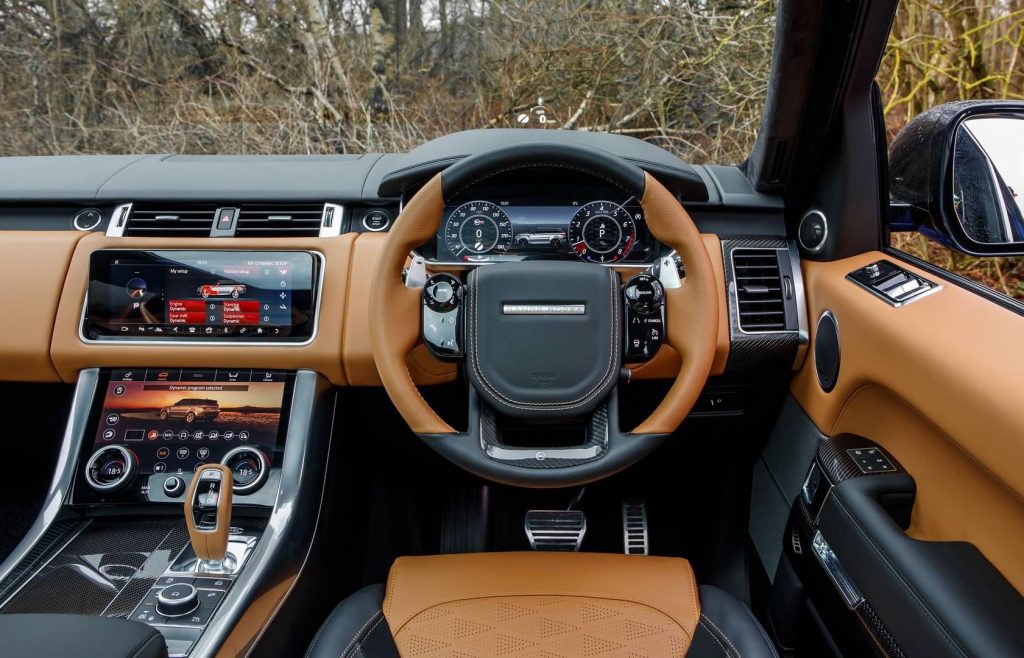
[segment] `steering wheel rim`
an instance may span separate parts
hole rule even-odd
[[[461,467],[489,479],[521,486],[544,487],[570,486],[599,479],[633,464],[652,450],[685,419],[708,379],[715,353],[719,320],[716,276],[702,238],[688,213],[661,183],[635,165],[600,149],[562,143],[527,142],[472,155],[434,176],[408,202],[390,230],[377,261],[371,285],[370,325],[375,328],[371,338],[375,362],[387,393],[411,429],[431,447]],[[682,356],[680,370],[667,394],[648,418],[630,432],[619,432],[614,388],[607,408],[608,428],[605,449],[595,458],[576,463],[549,462],[541,468],[513,464],[488,454],[475,420],[479,420],[479,400],[470,394],[471,421],[468,431],[461,434],[444,421],[422,398],[406,366],[406,358],[420,340],[420,309],[422,288],[407,288],[401,275],[410,253],[436,235],[446,202],[476,183],[503,172],[536,167],[571,169],[584,172],[612,183],[639,199],[651,235],[677,252],[684,264],[687,275],[679,287],[665,290],[666,316],[665,340]],[[545,460],[544,451],[536,451],[538,460]]]

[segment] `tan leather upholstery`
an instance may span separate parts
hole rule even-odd
[[[371,285],[374,271],[387,237],[387,233],[364,233],[359,235],[353,246],[347,306],[345,310],[345,327],[342,350],[346,375],[349,384],[355,386],[381,386],[381,381],[373,356],[371,341],[372,332],[370,323],[371,307]],[[457,369],[456,364],[443,362],[434,358],[423,344],[418,344],[407,357],[406,364],[415,383],[421,385],[435,384],[455,380]],[[419,308],[417,304],[417,315],[412,321],[419,328]],[[391,323],[396,316],[387,314]]]
[[[481,656],[555,656],[657,657],[685,655],[700,618],[696,584],[690,564],[684,559],[581,553],[489,553],[399,558],[392,567],[382,608],[402,657]]]
[[[230,526],[233,491],[233,473],[228,466],[221,464],[201,464],[195,471],[184,501],[184,512],[190,541],[197,557],[203,560],[222,560],[226,551]],[[217,511],[217,529],[212,532],[199,530],[195,526],[193,511],[193,502],[196,488],[201,485],[200,474],[207,470],[217,470],[221,472],[222,482],[229,486],[221,486]]]
[[[665,398],[646,420],[632,431],[638,433],[661,434],[673,432],[686,417],[700,393],[711,371],[720,338],[720,316],[719,301],[724,285],[713,267],[704,242],[692,220],[673,195],[652,176],[646,173],[645,193],[641,201],[648,227],[656,238],[676,251],[683,261],[688,276],[680,288],[666,290],[666,342],[681,355],[680,371]]]
[[[2,256],[0,264],[0,308],[4,309],[7,319],[0,324],[0,381],[60,381],[60,377],[50,358],[50,344],[61,291],[75,246],[84,234],[78,231],[4,231],[1,238]]]
[[[1024,539],[1024,318],[975,294],[901,262],[902,266],[945,286],[940,292],[896,309],[844,278],[850,272],[887,256],[874,252],[830,263],[803,262],[803,270],[812,329],[823,311],[830,308],[838,320],[841,345],[841,371],[835,390],[825,394],[817,384],[812,357],[792,381],[792,393],[824,434],[855,433],[877,441],[898,459],[917,482],[917,495],[909,535],[926,540],[971,542],[1024,594],[1024,562],[1021,551]]]

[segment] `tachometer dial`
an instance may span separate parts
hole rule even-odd
[[[575,213],[570,222],[568,234],[570,244],[575,253],[583,260],[602,263],[619,261],[630,253],[636,241],[636,230],[635,225],[628,211],[620,205],[609,201],[594,201],[583,206]]]
[[[457,207],[449,216],[445,224],[444,233],[445,244],[452,255],[458,257],[476,256],[494,252],[505,252],[512,243],[513,231],[511,221],[503,210],[495,204],[487,201],[472,201]]]

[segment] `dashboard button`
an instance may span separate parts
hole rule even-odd
[[[166,495],[170,497],[178,497],[184,492],[185,488],[183,480],[176,476],[171,476],[164,481],[163,486],[163,490]]]

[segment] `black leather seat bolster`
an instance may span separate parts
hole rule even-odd
[[[400,658],[390,629],[382,611],[382,606],[385,589],[380,583],[362,588],[341,602],[322,625],[307,653],[307,658]]]
[[[110,658],[166,658],[168,654],[164,638],[157,630],[145,624],[129,620],[81,615],[43,614],[12,614],[0,616],[0,651],[5,658],[53,658],[69,656],[102,656]]]
[[[711,586],[700,586],[699,591],[701,615],[687,658],[778,658],[773,644],[749,609],[733,596],[718,588]]]

